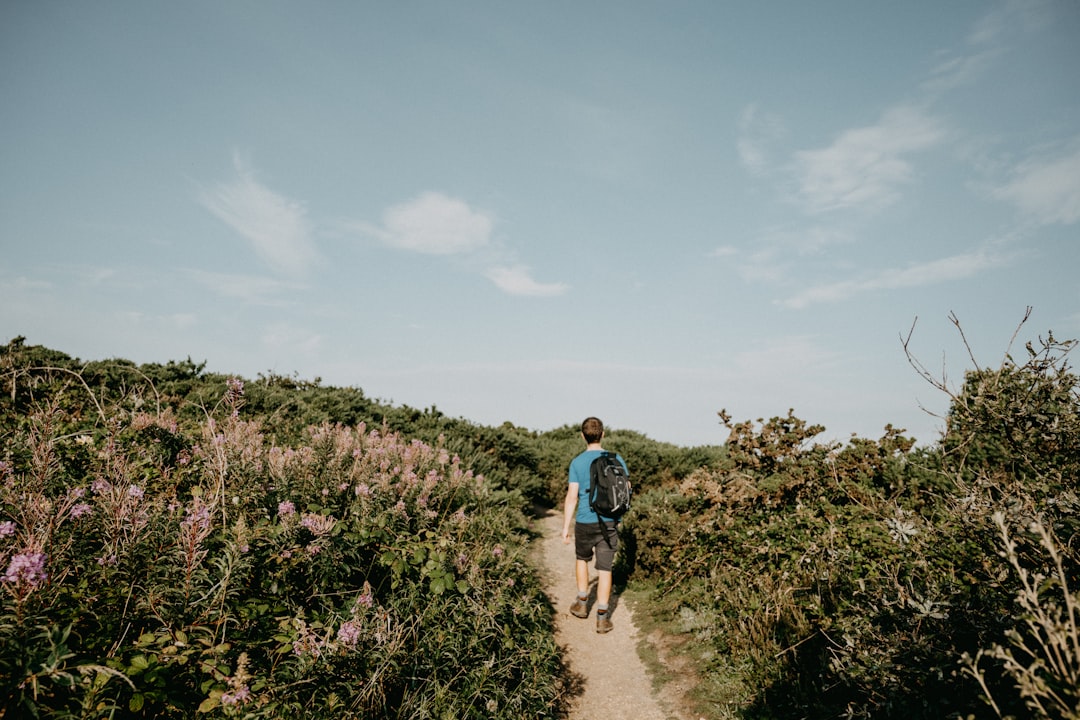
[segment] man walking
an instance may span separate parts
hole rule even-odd
[[[598,574],[597,595],[597,633],[608,633],[613,627],[609,617],[609,604],[612,587],[612,564],[619,543],[617,520],[599,516],[589,507],[590,469],[592,462],[604,452],[601,443],[604,436],[603,424],[598,418],[590,417],[582,422],[581,431],[587,448],[572,460],[569,467],[569,482],[564,504],[563,542],[569,545],[571,524],[575,525],[574,534],[576,557],[575,571],[578,595],[570,608],[570,613],[580,618],[588,618],[589,561],[595,556],[595,566]],[[626,469],[626,462],[617,454],[618,461]]]

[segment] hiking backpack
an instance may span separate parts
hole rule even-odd
[[[588,495],[590,509],[603,518],[618,519],[629,510],[632,491],[627,471],[617,458],[615,453],[604,451],[601,455],[594,459],[590,466],[590,486]]]

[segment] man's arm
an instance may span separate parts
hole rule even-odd
[[[563,542],[570,543],[570,527],[574,518],[578,497],[579,487],[579,483],[569,483],[564,502],[564,525],[562,534]]]

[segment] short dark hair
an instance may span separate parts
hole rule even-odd
[[[587,443],[591,444],[600,442],[604,434],[604,427],[602,421],[595,417],[589,417],[582,422],[581,431]]]

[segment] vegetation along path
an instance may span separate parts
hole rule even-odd
[[[543,511],[538,521],[542,537],[540,541],[546,591],[556,611],[556,638],[565,655],[566,662],[573,677],[570,720],[580,720],[613,717],[634,718],[638,720],[683,720],[683,715],[663,706],[653,691],[652,680],[636,649],[640,638],[629,605],[620,603],[617,595],[612,598],[614,630],[604,635],[596,633],[595,609],[586,620],[574,617],[567,611],[577,592],[573,572],[575,558],[573,544],[563,544],[561,537],[562,523],[561,508]],[[593,572],[590,607],[595,604],[595,572]]]

